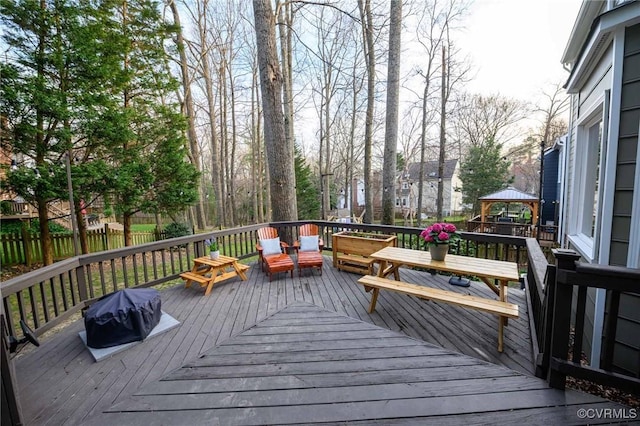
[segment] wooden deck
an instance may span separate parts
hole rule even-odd
[[[527,311],[523,291],[510,289],[509,300],[520,305],[521,318],[510,321],[505,331],[505,352],[497,353],[497,318],[491,315],[389,292],[381,292],[376,312],[368,315],[369,295],[355,282],[360,276],[335,270],[326,256],[322,275],[305,273],[301,278],[279,273],[271,284],[255,263],[248,272],[248,281],[233,279],[216,284],[209,296],[203,296],[204,290],[196,287],[185,289],[182,283],[162,291],[162,309],[180,321],[182,325],[96,364],[78,336],[84,325],[79,320],[42,342],[41,346],[17,358],[15,365],[23,413],[27,424],[256,424],[359,421],[369,424],[376,418],[385,423],[402,421],[443,424],[465,422],[504,422],[581,423],[576,414],[578,407],[615,407],[609,403],[589,395],[548,389],[546,383],[529,375],[532,367]],[[450,286],[446,277],[404,269],[400,273],[413,282],[488,297],[493,294],[483,283],[473,283],[469,289]]]

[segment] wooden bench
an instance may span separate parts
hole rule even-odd
[[[519,318],[519,307],[515,304],[480,297],[427,287],[370,275],[367,275],[360,278],[358,282],[366,287],[370,287],[374,290],[369,311],[370,313],[374,311],[377,300],[378,290],[383,289],[411,295],[424,299],[439,301],[491,313],[500,316],[511,318]]]
[[[187,289],[190,285],[191,281],[195,281],[201,284],[208,284],[210,280],[210,277],[191,272],[184,272],[180,274],[181,279],[182,277],[186,282]]]
[[[373,274],[374,270],[373,264],[377,261],[375,259],[368,257],[357,255],[348,254],[342,253],[338,253],[336,257],[337,265],[335,266],[339,269],[351,272]]]
[[[372,313],[375,309],[379,290],[383,289],[415,296],[419,298],[447,303],[494,314],[499,317],[498,338],[498,350],[502,353],[503,339],[503,329],[506,324],[508,318],[519,318],[519,307],[515,304],[443,290],[423,286],[370,275],[366,275],[359,279],[358,283],[364,285],[367,291],[373,290],[369,312]]]

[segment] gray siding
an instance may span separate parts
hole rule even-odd
[[[618,153],[616,161],[616,176],[610,248],[610,265],[626,266],[629,249],[632,201],[635,188],[633,186],[636,168],[636,157],[638,146],[638,131],[640,123],[640,24],[626,28],[623,68]],[[614,366],[622,371],[636,376],[640,375],[640,297],[622,294],[616,339]]]

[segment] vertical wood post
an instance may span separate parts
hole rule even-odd
[[[536,369],[535,375],[542,378],[546,378],[548,374],[549,368],[551,345],[551,339],[553,331],[553,313],[555,297],[555,291],[556,269],[555,265],[547,265],[544,299],[542,302],[542,318],[543,322],[540,330],[541,336],[539,336],[540,342],[540,350],[542,354],[542,359]]]
[[[89,268],[91,266],[79,266],[75,268],[75,272],[79,295],[81,301],[85,301],[89,299],[89,293],[87,285],[86,275],[85,272],[85,268]]]
[[[103,244],[103,250],[109,250],[109,245],[110,247],[109,240],[109,227],[108,223],[105,223],[104,227]]]
[[[2,381],[1,385],[2,389],[1,405],[0,414],[1,412],[2,425],[22,425],[22,415],[20,402],[18,398],[18,388],[15,379],[15,370],[9,354],[8,337],[12,332],[7,326],[5,320],[4,309],[0,303],[0,330],[1,371]]]
[[[571,307],[573,287],[563,282],[566,272],[575,271],[575,263],[580,257],[575,251],[569,250],[553,249],[553,253],[556,259],[556,278],[555,293],[551,329],[552,327],[551,350],[550,357],[562,360],[567,360],[568,356],[571,317]],[[549,385],[554,388],[565,389],[566,375],[555,370],[552,364],[549,370]]]
[[[30,267],[32,263],[31,242],[30,235],[28,231],[26,222],[22,221],[21,224],[21,233],[23,245],[23,249],[25,261],[25,266]]]

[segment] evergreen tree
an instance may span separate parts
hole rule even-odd
[[[296,192],[298,212],[298,219],[320,219],[320,201],[319,196],[318,183],[314,181],[314,176],[310,168],[306,163],[304,158],[301,154],[299,148],[295,145],[294,150],[295,155],[294,160],[296,183]]]
[[[48,203],[64,196],[65,181],[64,156],[71,146],[70,124],[73,119],[73,111],[69,106],[72,87],[70,77],[75,61],[67,34],[80,26],[80,11],[76,5],[59,2],[47,2],[0,0],[0,19],[5,29],[3,39],[7,46],[7,57],[11,59],[0,69],[3,104],[0,113],[2,117],[2,144],[4,149],[20,161],[16,170],[10,170],[3,185],[37,206],[44,264],[52,264],[53,258],[48,223],[49,218]]]
[[[41,3],[30,1],[0,0],[0,17],[7,28],[4,38],[11,60],[0,69],[2,105],[2,146],[21,160],[21,167],[9,173],[5,185],[38,206],[45,263],[52,263],[47,210],[48,202],[68,198],[63,156],[70,153],[73,160],[72,174],[76,207],[87,205],[99,197],[105,197],[125,219],[125,243],[130,244],[130,218],[136,211],[173,212],[194,202],[197,175],[186,159],[183,118],[176,103],[168,100],[178,84],[170,77],[163,43],[172,35],[172,28],[163,21],[158,11],[159,4],[144,0],[126,3],[112,1],[67,3],[63,2]]]
[[[460,178],[462,182],[463,202],[466,204],[472,205],[474,214],[479,212],[480,206],[479,197],[487,195],[500,189],[511,182],[509,175],[509,171],[510,163],[501,155],[502,145],[497,143],[493,140],[489,140],[482,146],[475,146],[471,148],[469,154],[461,166]]]

